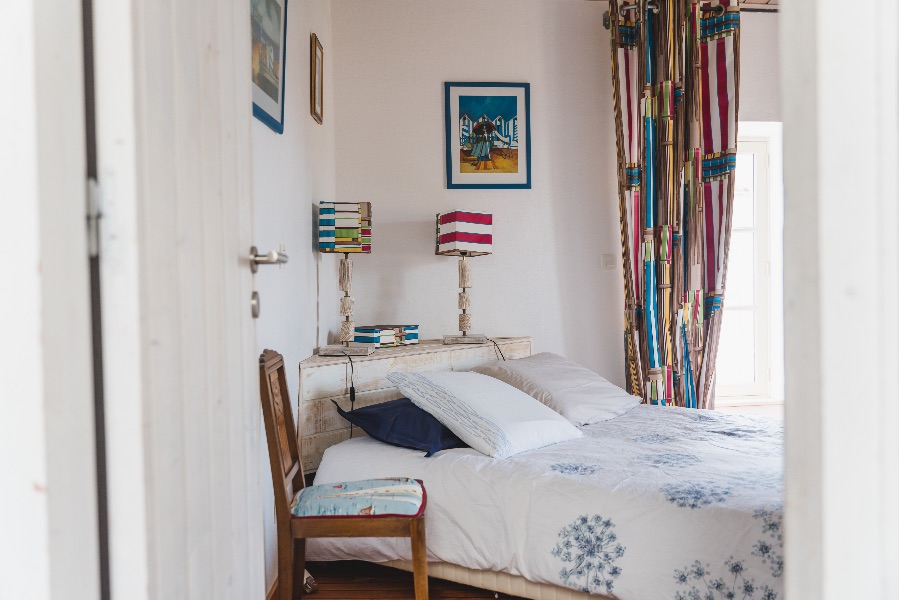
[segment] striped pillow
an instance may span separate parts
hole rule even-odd
[[[398,387],[413,403],[431,414],[471,447],[488,456],[503,458],[530,450],[581,437],[582,433],[562,416],[523,392],[494,378],[471,372],[395,373],[388,374],[388,379]]]

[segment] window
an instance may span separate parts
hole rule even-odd
[[[780,172],[780,124],[741,123],[735,177],[735,189],[722,326],[716,366],[716,393],[718,405],[782,401],[782,289],[781,284],[782,262],[781,231],[782,213],[782,186]],[[772,169],[772,162],[776,163],[776,174]]]

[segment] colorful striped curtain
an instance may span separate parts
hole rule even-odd
[[[714,403],[715,361],[721,325],[734,188],[739,84],[739,0],[610,0],[607,24],[610,28],[616,126],[621,231],[625,286],[625,351],[629,390],[651,404],[711,408]]]

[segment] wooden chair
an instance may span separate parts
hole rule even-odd
[[[300,452],[301,442],[290,406],[283,356],[272,350],[265,350],[260,356],[260,391],[275,497],[278,557],[278,600],[293,600],[302,596],[305,564],[305,539],[319,537],[411,537],[415,595],[416,600],[428,600],[428,588],[424,513],[426,497],[417,516],[383,516],[350,515],[331,518],[313,517],[294,517],[291,512],[291,504],[305,485]],[[303,421],[298,413],[297,420]]]

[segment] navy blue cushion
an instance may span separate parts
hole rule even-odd
[[[429,456],[446,448],[469,447],[433,416],[415,405],[407,397],[396,400],[370,406],[346,412],[336,402],[332,400],[341,416],[362,429],[371,437],[388,444],[423,451]]]

